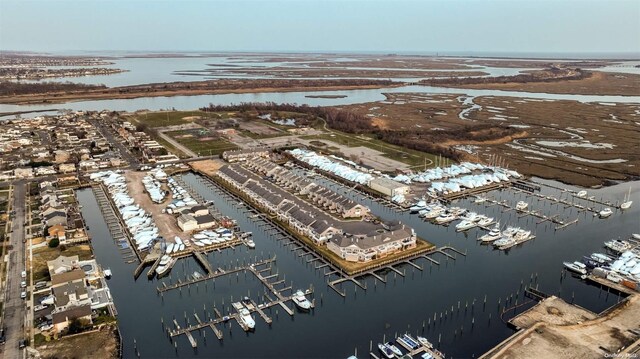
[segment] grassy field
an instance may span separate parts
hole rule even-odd
[[[205,155],[218,155],[225,151],[239,148],[234,144],[222,138],[207,140],[200,140],[203,138],[211,136],[206,135],[194,135],[193,137],[179,138],[178,136],[189,134],[193,134],[193,132],[187,131],[174,131],[170,132],[166,132],[167,135],[172,137],[181,144],[198,154]]]
[[[139,123],[148,125],[150,127],[162,127],[186,124],[191,121],[184,119],[185,117],[196,116],[206,116],[207,114],[201,111],[165,111],[163,112],[149,112],[144,114],[140,114],[135,117],[135,121]]]
[[[411,166],[419,167],[424,165],[426,159],[427,167],[434,162],[436,156],[426,153],[393,145],[383,141],[376,139],[371,136],[349,134],[336,131],[331,131],[333,132],[320,135],[316,135],[302,136],[303,139],[313,139],[318,140],[331,141],[344,146],[351,147],[357,147],[361,146],[370,148],[378,151],[384,153],[384,156],[407,164]]]

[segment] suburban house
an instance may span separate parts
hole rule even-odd
[[[268,158],[270,151],[266,148],[251,148],[249,149],[245,149],[231,150],[223,152],[222,157],[225,161],[230,162],[246,161],[251,158],[260,157]]]

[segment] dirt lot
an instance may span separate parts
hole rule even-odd
[[[105,359],[118,358],[118,344],[115,332],[110,327],[106,327],[99,331],[63,338],[59,340],[45,343],[37,348],[41,358],[46,359]]]
[[[202,172],[208,175],[212,175],[214,173],[220,168],[225,165],[225,161],[214,159],[209,160],[203,160],[199,161],[189,162],[189,165],[194,169]]]
[[[610,180],[617,181],[640,177],[640,153],[636,150],[640,139],[640,105],[597,103],[582,103],[574,101],[553,101],[521,98],[488,96],[472,98],[456,95],[406,94],[387,94],[387,100],[381,102],[352,105],[345,108],[370,116],[378,127],[393,130],[430,129],[434,131],[459,129],[471,124],[486,123],[522,129],[516,138],[505,138],[490,143],[450,142],[446,144],[468,153],[468,158],[488,162],[495,158],[525,174],[554,179],[567,183],[588,186],[600,185]]]
[[[639,295],[634,295],[622,306],[601,317],[569,325],[551,324],[544,321],[547,316],[539,317],[542,321],[525,330],[514,335],[508,343],[502,349],[487,356],[484,358],[520,358],[524,359],[553,358],[573,358],[577,359],[604,358],[605,354],[614,353],[622,347],[625,347],[638,340],[639,336],[630,332],[631,328],[637,330],[640,322],[640,299]]]
[[[158,228],[159,235],[166,239],[170,243],[174,242],[174,238],[177,236],[183,239],[188,239],[189,236],[178,228],[175,217],[172,214],[162,213],[162,209],[166,207],[171,201],[170,193],[162,204],[156,204],[152,202],[148,194],[144,191],[144,187],[141,181],[147,172],[130,171],[126,171],[125,174],[128,190],[134,199],[136,204],[152,215],[154,222]]]
[[[569,325],[595,319],[598,316],[594,313],[579,307],[573,306],[561,299],[554,296],[542,301],[532,308],[511,320],[513,324],[520,328],[529,328],[537,323],[542,321],[546,323],[557,325]]]

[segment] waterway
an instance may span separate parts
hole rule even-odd
[[[345,358],[357,351],[359,357],[368,357],[370,339],[375,344],[400,332],[420,333],[436,344],[441,336],[440,349],[450,356],[458,358],[476,357],[513,333],[499,318],[507,297],[513,295],[512,306],[523,281],[525,287],[531,280],[544,292],[557,295],[593,311],[599,312],[619,301],[619,297],[567,275],[562,277],[562,261],[578,259],[592,252],[603,251],[602,243],[612,238],[626,238],[640,231],[638,220],[640,212],[637,205],[625,213],[616,213],[605,220],[544,202],[529,199],[531,206],[549,214],[562,213],[562,217],[579,219],[579,223],[558,231],[549,223],[537,225],[532,217],[519,217],[513,212],[502,213],[497,206],[487,207],[462,200],[455,204],[499,218],[503,224],[514,224],[534,230],[537,238],[505,253],[477,243],[475,239],[481,232],[475,228],[466,233],[456,233],[454,226],[447,228],[421,221],[417,216],[393,211],[342,187],[337,189],[368,205],[375,214],[387,220],[398,219],[415,228],[419,236],[439,246],[448,244],[468,253],[453,260],[436,254],[440,266],[423,261],[424,272],[409,266],[398,267],[407,274],[404,278],[391,272],[387,274],[387,285],[365,277],[368,290],[356,289],[353,284],[345,284],[346,299],[327,287],[323,273],[266,232],[264,227],[246,215],[243,204],[225,198],[203,185],[197,175],[185,174],[184,180],[207,200],[214,200],[221,212],[236,219],[242,230],[254,232],[255,251],[242,247],[208,255],[213,267],[241,264],[261,257],[276,255],[275,271],[295,288],[315,287],[316,309],[310,313],[297,313],[292,318],[282,311],[268,310],[274,321],[270,328],[258,317],[256,332],[246,334],[235,324],[223,328],[224,340],[220,343],[209,329],[194,334],[199,346],[194,352],[185,336],[177,337],[177,350],[163,331],[161,317],[167,325],[174,317],[184,327],[186,317],[194,324],[193,312],[197,312],[202,319],[214,306],[228,308],[232,295],[235,301],[245,294],[261,302],[262,285],[249,275],[239,274],[160,295],[155,292],[161,281],[169,283],[201,269],[192,259],[180,260],[167,279],[148,281],[145,275],[133,281],[134,264],[125,264],[116,246],[111,239],[91,191],[82,190],[77,194],[88,225],[97,259],[105,267],[110,267],[114,275],[109,284],[119,313],[119,322],[124,340],[124,353],[127,358],[135,356],[134,338],[142,358],[173,357],[247,357],[296,358],[310,357]],[[632,200],[640,204],[640,182],[590,190],[589,196],[620,201],[632,185]],[[489,196],[514,202],[526,198],[510,190],[490,192]],[[544,187],[544,194],[560,197],[561,192]],[[315,177],[319,184],[336,186],[322,177]],[[543,181],[561,187],[569,187],[550,181]],[[505,320],[515,313],[512,309],[505,316]],[[523,298],[521,291],[517,303],[522,304]]]

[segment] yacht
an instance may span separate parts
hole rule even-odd
[[[481,241],[486,243],[495,241],[501,238],[502,234],[499,228],[499,225],[497,225],[493,228],[492,228],[490,232],[480,237]]]
[[[445,208],[440,206],[434,208],[424,215],[424,218],[429,219],[433,219],[439,216],[439,215],[445,211]]]
[[[430,343],[426,338],[419,336],[417,336],[417,340],[424,346],[429,349],[433,349],[433,344]]]
[[[485,227],[493,223],[495,218],[483,216],[477,223],[477,225],[481,227]]]
[[[523,211],[527,209],[528,205],[528,203],[523,201],[518,201],[516,205],[516,210],[519,211]]]
[[[443,213],[435,219],[436,223],[440,224],[444,224],[448,223],[457,219],[457,217],[452,214]]]
[[[606,207],[598,213],[599,217],[602,218],[606,218],[610,216],[613,212],[611,209],[611,208]]]
[[[383,353],[384,356],[389,359],[393,359],[394,358],[394,354],[392,350],[385,345],[385,344],[380,343],[379,342],[378,347],[381,353]]]
[[[629,192],[625,197],[623,200],[623,202],[620,206],[621,209],[625,210],[630,208],[633,202],[630,198],[630,194],[631,188],[629,188]]]
[[[161,257],[159,264],[160,265],[164,266],[164,265],[168,264],[172,257],[166,254]]]
[[[604,254],[600,253],[595,253],[591,254],[590,258],[601,264],[607,263],[612,261],[614,260],[610,257]]]
[[[523,241],[529,239],[531,236],[531,231],[529,231],[522,229],[518,229],[520,230],[517,230],[513,237],[514,237],[515,240],[519,241]]]
[[[449,213],[453,214],[454,216],[458,216],[462,215],[467,212],[467,210],[463,208],[457,207],[452,207],[449,209]]]
[[[159,277],[160,277],[167,273],[173,266],[175,262],[175,259],[173,258],[172,257],[166,265],[160,265],[157,267],[156,268],[156,272]]]
[[[504,236],[492,243],[496,247],[503,247],[511,245],[515,243],[516,241],[515,237],[511,236]]]
[[[568,270],[584,275],[588,274],[587,273],[586,266],[584,263],[577,261],[573,262],[563,262],[564,267]]]
[[[582,190],[578,192],[577,192],[575,196],[581,198],[585,198],[587,196],[587,192],[586,190]]]
[[[456,230],[459,231],[465,231],[474,227],[476,227],[476,223],[472,221],[468,220],[464,220],[462,221],[456,225]]]
[[[238,319],[242,322],[250,329],[254,329],[255,327],[255,321],[251,315],[248,309],[244,308],[240,308],[242,309],[239,309],[239,315]]]
[[[629,242],[622,240],[615,239],[604,243],[605,246],[615,252],[621,253],[626,251],[630,249],[632,246]]]
[[[391,342],[387,342],[386,345],[393,353],[399,357],[400,357],[403,355],[401,351]]]
[[[309,310],[311,307],[311,302],[306,298],[304,294],[301,290],[297,290],[293,295],[292,299],[296,306],[297,306],[301,309],[305,310]]]

